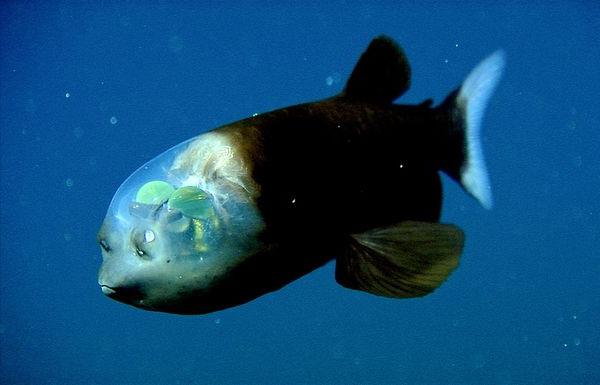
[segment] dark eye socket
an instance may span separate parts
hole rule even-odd
[[[153,230],[136,229],[131,232],[130,237],[130,244],[132,249],[139,258],[146,260],[152,260],[151,249],[151,243],[154,239],[155,236]]]
[[[107,253],[111,251],[111,250],[110,246],[106,240],[106,239],[101,238],[103,239],[99,239],[99,241],[98,241],[102,249]]]

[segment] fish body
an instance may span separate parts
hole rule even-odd
[[[410,87],[410,67],[400,48],[388,37],[375,38],[360,59],[342,93],[329,99],[293,106],[258,115],[215,129],[178,145],[141,167],[120,187],[112,201],[98,237],[104,256],[98,280],[105,295],[143,309],[184,314],[203,314],[241,304],[278,289],[335,258],[337,280],[342,286],[384,296],[403,298],[421,296],[434,291],[457,265],[463,244],[463,233],[457,226],[439,223],[442,200],[441,170],[451,176],[486,207],[491,206],[491,194],[478,138],[482,112],[499,78],[505,60],[500,52],[483,61],[460,87],[434,108],[430,99],[418,105],[399,105],[392,102]]]

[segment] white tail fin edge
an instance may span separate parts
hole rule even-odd
[[[493,205],[492,193],[487,170],[485,164],[481,143],[480,134],[483,116],[489,100],[501,77],[505,64],[505,53],[500,49],[485,59],[473,69],[461,86],[456,103],[464,112],[465,118],[466,161],[461,170],[461,184],[485,209],[491,209]]]

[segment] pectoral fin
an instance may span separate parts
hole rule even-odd
[[[336,260],[336,281],[345,287],[387,297],[407,298],[423,296],[435,290],[458,265],[464,241],[464,235],[461,229],[453,225],[445,224],[407,221],[387,228],[376,229],[351,236],[351,242],[345,254]]]

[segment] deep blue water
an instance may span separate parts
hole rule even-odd
[[[4,2],[0,9],[1,250],[0,269],[0,382],[10,384],[225,384],[353,384],[449,384],[600,383],[600,204],[600,101],[600,7],[592,2],[508,2],[502,6],[482,6],[483,2],[425,2],[417,6],[398,3],[308,2],[301,6],[165,1],[153,2]],[[443,221],[460,224],[468,238],[461,266],[439,290],[423,299],[391,300],[347,290],[335,284],[333,263],[273,293],[243,306],[203,316],[180,316],[142,311],[107,299],[98,288],[96,274],[102,258],[95,237],[111,198],[122,181],[141,164],[175,144],[210,128],[277,107],[327,97],[340,91],[357,58],[373,37],[385,32],[404,47],[414,69],[411,90],[398,102],[415,103],[432,96],[438,103],[485,56],[500,47],[507,51],[507,71],[489,106],[484,123],[484,145],[495,198],[494,210],[483,210],[446,177]]]

